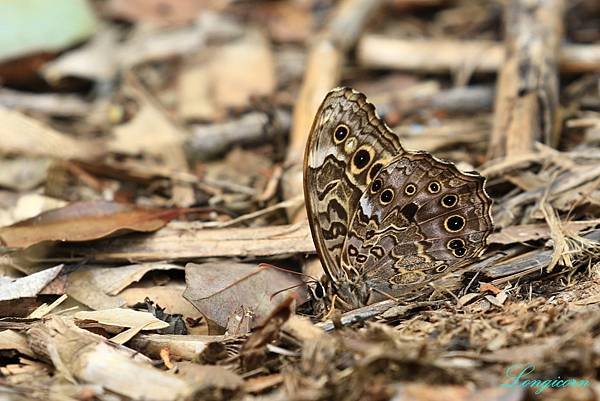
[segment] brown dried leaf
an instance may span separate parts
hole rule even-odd
[[[397,385],[397,390],[394,399],[405,400],[438,401],[468,401],[481,400],[498,401],[502,400],[511,401],[521,401],[525,399],[525,391],[522,387],[511,388],[491,387],[479,389],[472,389],[466,386],[435,385],[416,383]]]
[[[263,96],[271,94],[275,88],[275,64],[273,54],[268,42],[262,34],[253,31],[241,39],[212,50],[209,62],[188,67],[180,75],[178,85],[179,111],[182,118],[209,120],[218,118],[230,107],[247,107],[252,96]]]
[[[246,380],[244,384],[244,391],[252,393],[259,393],[276,386],[281,384],[284,380],[284,376],[280,373],[270,374],[270,375],[254,377]]]
[[[87,201],[74,203],[65,207],[45,212],[33,218],[22,221],[7,227],[0,228],[0,242],[3,246],[11,248],[23,248],[46,241],[71,241],[76,242],[93,240],[130,231],[149,232],[158,230],[181,212],[178,208],[170,210],[145,208],[135,206],[104,201]]]
[[[479,291],[482,293],[488,291],[494,294],[495,295],[499,294],[502,291],[491,283],[481,283]]]
[[[153,262],[114,267],[89,266],[86,268],[92,276],[87,278],[92,279],[98,288],[108,295],[114,296],[117,295],[132,284],[141,280],[147,273],[152,271],[183,270],[183,266],[162,262]]]
[[[200,264],[190,263],[186,265],[186,280],[187,286],[184,296],[209,319],[222,327],[227,327],[229,320],[234,312],[240,310],[245,310],[253,315],[252,327],[266,318],[290,293],[297,297],[299,305],[307,299],[307,295],[303,282],[299,276],[273,268],[263,267],[252,264],[217,262]]]

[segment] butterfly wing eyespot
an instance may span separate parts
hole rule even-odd
[[[388,188],[383,191],[380,196],[380,201],[382,205],[386,205],[390,203],[391,203],[394,198],[394,192],[392,189]]]
[[[459,248],[452,250],[453,255],[459,258],[464,257],[467,251],[466,248],[462,247],[464,248]]]
[[[363,149],[359,149],[354,155],[353,159],[352,160],[355,167],[360,170],[364,169],[369,163],[371,159],[370,153],[367,150]]]
[[[340,124],[335,128],[334,133],[334,142],[338,144],[344,141],[348,136],[350,132],[350,128],[346,125],[344,124]]]
[[[453,215],[445,219],[444,223],[444,227],[447,231],[452,232],[458,232],[462,230],[465,226],[465,219],[463,216],[457,215]]]
[[[381,179],[377,178],[379,179],[374,180],[372,184],[371,185],[371,193],[373,193],[373,194],[377,192],[383,187],[383,183]]]
[[[370,169],[368,175],[371,180],[374,179],[377,174],[383,165],[382,163],[378,162],[375,163],[374,162]]]
[[[417,188],[415,184],[410,183],[406,185],[404,189],[404,193],[408,196],[412,196],[413,195],[417,192]]]
[[[438,193],[440,192],[441,188],[440,182],[434,181],[428,185],[428,191],[433,194]]]
[[[457,195],[453,194],[447,194],[442,197],[441,202],[440,202],[443,207],[447,208],[451,208],[457,205],[458,201],[458,199]]]
[[[449,250],[460,248],[465,246],[465,241],[459,238],[456,238],[449,241],[448,240],[447,246]]]
[[[351,157],[350,162],[350,172],[355,176],[360,174],[368,168],[371,164],[374,159],[374,152],[373,148],[367,145],[363,145],[356,150]],[[368,177],[365,179],[368,180]]]

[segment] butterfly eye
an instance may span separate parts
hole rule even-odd
[[[340,143],[345,140],[349,133],[349,128],[345,125],[342,124],[337,126],[334,132],[334,138],[336,143]]]
[[[457,195],[453,194],[449,194],[447,195],[446,195],[442,198],[441,203],[443,207],[450,208],[456,205],[458,201],[458,199]]]
[[[429,192],[434,194],[439,192],[441,188],[441,185],[436,181],[434,181],[430,183],[428,187]]]
[[[325,297],[326,293],[326,291],[323,285],[319,282],[313,282],[311,283],[307,283],[307,287],[311,294],[314,300],[319,300]]]
[[[415,194],[417,189],[415,185],[413,184],[409,184],[405,187],[404,191],[406,195],[411,196]]]
[[[378,192],[381,188],[382,188],[383,184],[382,180],[378,178],[374,181],[373,182],[371,186],[371,192],[374,193]]]
[[[394,193],[391,189],[387,189],[383,191],[380,196],[380,200],[383,205],[389,204],[393,199],[394,197]]]
[[[447,218],[444,223],[444,227],[445,227],[447,231],[453,232],[457,232],[461,230],[464,226],[465,224],[465,220],[462,216],[458,215],[454,215]]]

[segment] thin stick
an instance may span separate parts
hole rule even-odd
[[[476,72],[493,73],[499,70],[503,65],[505,58],[505,49],[503,44],[495,41],[483,40],[408,39],[392,37],[379,34],[365,34],[357,44],[357,61],[361,67],[369,69],[388,69],[410,71],[445,73],[467,68]],[[600,45],[594,44],[563,44],[559,51],[559,70],[564,73],[576,73],[597,72],[600,68]]]

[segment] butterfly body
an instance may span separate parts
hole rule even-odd
[[[363,94],[348,88],[338,88],[328,94],[317,112],[307,146],[304,171],[305,197],[311,230],[321,262],[339,297],[352,307],[362,306],[387,297],[397,297],[422,286],[438,276],[478,256],[484,248],[486,239],[492,228],[490,212],[491,202],[484,189],[484,178],[475,173],[462,173],[452,163],[439,160],[425,152],[410,152],[403,149],[398,138],[377,115],[374,107]]]

